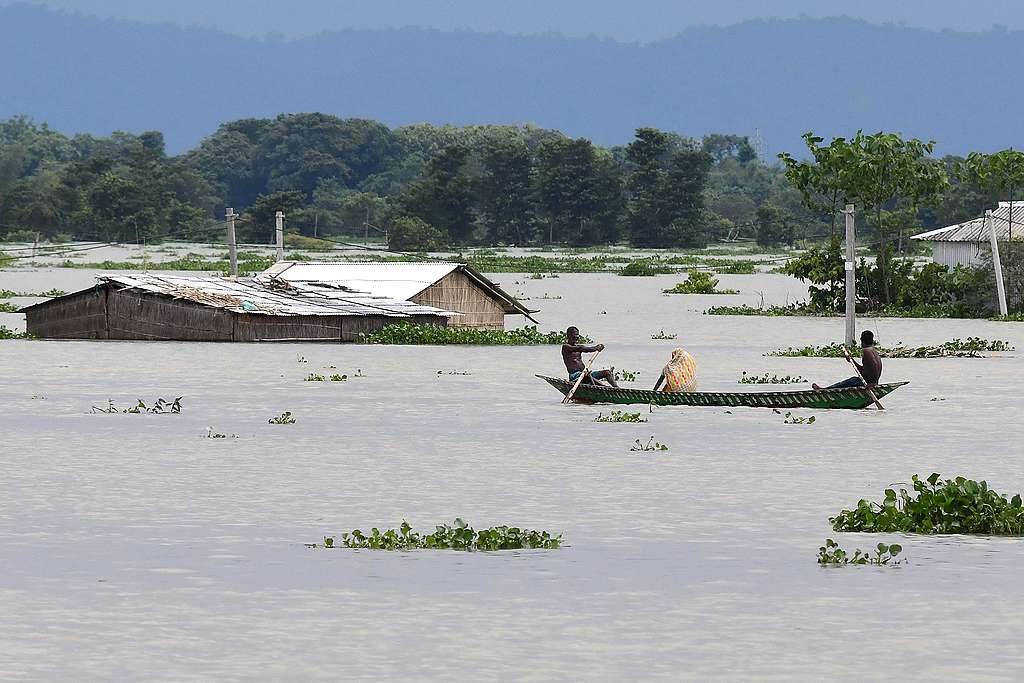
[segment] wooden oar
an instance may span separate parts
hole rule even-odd
[[[591,366],[601,352],[599,349],[586,365],[584,370],[577,379],[571,390],[563,399],[562,403],[568,403],[572,398],[585,377],[589,376]]]
[[[850,352],[844,345],[843,348],[846,359],[855,369],[858,375],[864,383],[864,386],[867,392],[879,410],[885,410],[885,409],[880,402],[868,384],[860,369],[853,360]]]

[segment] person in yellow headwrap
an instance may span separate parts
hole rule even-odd
[[[684,348],[677,348],[672,351],[671,360],[664,368],[653,390],[658,391],[664,381],[666,392],[693,392],[697,390],[696,376],[697,362]]]

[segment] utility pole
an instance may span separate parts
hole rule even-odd
[[[237,278],[238,273],[237,262],[237,250],[235,226],[235,220],[238,216],[231,207],[226,209],[226,218],[228,226],[227,236],[229,252],[230,274],[231,278]]]
[[[276,244],[277,250],[276,261],[279,262],[284,260],[283,223],[285,214],[281,211],[276,211]]]
[[[994,227],[993,210],[986,210],[985,216],[991,243],[993,266],[994,267],[1000,315],[1007,316],[1008,312],[999,252],[998,243]]]
[[[846,345],[851,346],[856,345],[856,321],[855,317],[856,289],[855,266],[856,262],[855,223],[855,208],[853,204],[846,204],[843,213],[845,217],[846,247],[845,274],[845,281],[846,299],[845,303],[846,313]]]

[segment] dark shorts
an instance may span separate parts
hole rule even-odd
[[[575,371],[569,374],[569,382],[575,382],[579,378],[583,371]],[[595,373],[590,371],[589,376],[589,380],[592,384],[596,380]]]

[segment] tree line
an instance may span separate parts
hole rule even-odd
[[[135,242],[169,237],[220,241],[225,206],[243,213],[237,229],[241,242],[270,243],[276,210],[285,211],[288,230],[318,237],[388,234],[394,249],[415,250],[445,246],[565,244],[575,246],[626,243],[641,247],[698,247],[723,239],[752,238],[767,246],[832,235],[834,210],[840,194],[799,164],[824,168],[812,146],[810,163],[784,156],[783,163],[759,158],[747,137],[716,133],[696,139],[652,128],[639,128],[629,145],[606,147],[536,126],[436,126],[424,124],[391,128],[374,121],[310,113],[228,122],[184,155],[168,156],[160,132],[69,136],[20,116],[0,123],[0,236]],[[929,193],[901,189],[876,202],[879,211],[865,221],[865,234],[884,233],[897,223],[900,235],[975,217],[1004,191],[978,176],[960,176]],[[954,158],[933,159],[926,144],[917,156],[949,171],[967,161]]]

